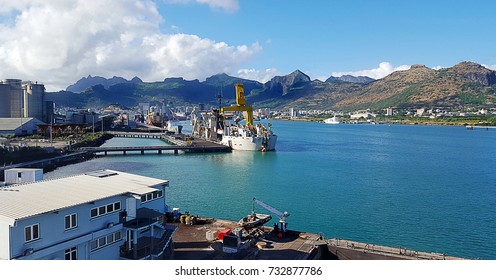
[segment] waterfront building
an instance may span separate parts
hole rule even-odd
[[[45,123],[35,118],[0,118],[0,135],[13,135],[17,136],[38,134],[38,125],[44,125]]]
[[[169,185],[168,181],[111,170],[99,170],[64,178],[38,181],[33,183],[12,185],[0,189],[0,259],[30,260],[35,259],[51,260],[56,259],[114,260],[119,259],[146,259],[161,258],[170,245],[175,228],[165,224],[165,214],[168,210],[165,198],[165,188]]]
[[[377,115],[367,112],[362,112],[358,113],[350,114],[350,119],[356,120],[359,119],[364,118],[362,119],[367,119],[367,120],[375,117]]]

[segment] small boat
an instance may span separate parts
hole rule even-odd
[[[272,219],[271,215],[267,214],[261,214],[252,212],[252,213],[241,219],[238,223],[238,225],[239,225],[246,228],[251,228],[261,226],[266,223],[270,221]]]

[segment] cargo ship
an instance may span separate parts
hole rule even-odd
[[[223,145],[230,147],[234,150],[257,151],[270,151],[275,150],[277,139],[277,135],[273,133],[270,122],[267,127],[259,123],[254,126],[253,119],[253,110],[251,105],[246,105],[243,86],[242,84],[235,84],[236,92],[236,105],[220,108],[211,112],[196,112],[192,114],[193,136],[198,137],[217,142]],[[244,112],[246,115],[246,124],[240,124],[241,119],[236,117],[232,112]]]

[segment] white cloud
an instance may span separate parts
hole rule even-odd
[[[275,68],[271,68],[263,70],[249,69],[241,69],[237,71],[237,76],[240,78],[258,81],[262,83],[264,83],[268,81],[274,77],[274,76],[281,75],[281,73]]]
[[[492,70],[496,71],[496,65],[488,65],[482,64],[482,66],[491,70]]]
[[[439,66],[432,67],[432,69],[437,70],[443,69],[447,67],[441,66],[437,65]]]
[[[394,67],[391,63],[387,62],[381,62],[378,68],[363,70],[348,72],[332,72],[332,76],[337,77],[344,76],[342,75],[362,76],[366,76],[375,79],[380,79],[396,71],[409,69],[411,67],[408,65],[403,65],[396,67]]]
[[[1,12],[16,15],[13,21],[5,24],[0,23],[0,32],[2,36],[0,43],[0,79],[15,78],[44,82],[49,91],[62,89],[82,77],[90,74],[110,77],[115,75],[130,78],[136,75],[146,81],[155,81],[174,76],[182,76],[188,79],[203,79],[211,75],[222,72],[230,72],[261,49],[257,41],[250,45],[231,46],[224,42],[218,42],[188,34],[163,34],[158,27],[164,20],[158,12],[156,5],[151,0],[127,1],[97,0],[93,1],[85,0],[70,1],[62,0],[47,1],[41,0],[9,0],[2,5]]]
[[[237,0],[165,0],[165,2],[176,4],[185,4],[189,3],[194,2],[201,4],[205,4],[209,6],[210,8],[215,9],[220,9],[229,12],[237,12],[239,9],[239,1]]]

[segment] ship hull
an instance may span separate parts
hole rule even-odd
[[[232,136],[223,136],[221,143],[222,144],[230,147],[234,150],[257,151],[270,151],[275,150],[277,139],[277,135],[274,134],[267,137],[254,137]]]

